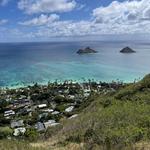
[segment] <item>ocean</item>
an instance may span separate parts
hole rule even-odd
[[[138,80],[142,78],[147,74],[150,73],[150,43],[143,42],[137,41],[138,42],[120,41],[89,41],[85,42],[59,42],[19,43],[0,43],[0,87],[10,87],[23,86],[30,85],[36,83],[42,84],[46,84],[48,81],[53,82],[57,79],[60,83],[65,80],[72,80],[80,82],[90,79],[97,81],[103,81],[108,82],[115,81],[132,82],[136,79]],[[98,51],[98,53],[94,54],[79,55],[75,53],[79,50],[78,49],[87,47],[88,46]],[[126,47],[127,45],[136,51],[136,53],[130,54],[123,54],[119,52],[122,48]]]

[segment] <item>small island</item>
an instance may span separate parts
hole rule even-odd
[[[121,53],[135,53],[137,51],[135,51],[129,47],[127,47],[123,48],[120,52]]]
[[[77,52],[77,54],[85,54],[92,53],[96,53],[98,52],[94,50],[89,47],[84,48],[86,49],[79,49]]]

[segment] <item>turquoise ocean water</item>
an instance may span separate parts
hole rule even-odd
[[[37,82],[43,84],[47,83],[49,81],[53,82],[57,79],[60,81],[68,80],[73,79],[71,80],[81,81],[89,79],[93,79],[97,81],[104,81],[109,82],[113,80],[120,80],[126,82],[132,82],[136,79],[142,78],[145,74],[150,73],[150,43],[138,42],[118,42],[106,41],[104,42],[100,41],[95,42],[54,42],[32,43],[0,43],[0,86],[3,87],[19,86],[28,85]],[[79,55],[75,53],[79,48],[83,48],[89,46],[94,49],[100,53],[95,54]],[[122,54],[118,52],[125,46],[129,46],[138,52],[137,53],[131,54]]]

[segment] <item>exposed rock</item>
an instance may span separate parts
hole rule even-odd
[[[94,50],[89,47],[84,48],[86,49],[80,49],[76,52],[79,54],[85,54],[92,53],[96,53],[98,52]]]
[[[135,53],[135,51],[129,47],[126,47],[124,48],[119,52],[124,53]]]

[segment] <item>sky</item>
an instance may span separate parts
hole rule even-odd
[[[136,38],[138,37],[146,39],[150,37],[150,0],[87,0],[0,0],[0,42],[9,42],[16,41],[14,42],[27,41],[49,41],[70,40],[70,39],[74,40],[79,39],[86,40],[90,39],[95,40],[102,39],[107,37],[111,39],[123,36],[127,38]]]

